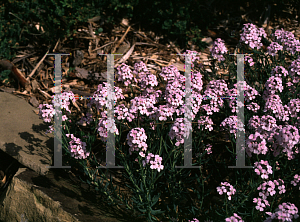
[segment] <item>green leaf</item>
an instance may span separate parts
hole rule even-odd
[[[97,29],[95,33],[98,34],[102,32],[103,32],[103,28],[99,28],[98,31]]]
[[[171,28],[172,24],[172,20],[170,18],[169,20],[165,20],[163,26],[162,27],[163,29],[167,29],[167,30]]]
[[[158,195],[153,197],[152,200],[152,202],[151,207],[152,207],[158,202],[160,195],[159,193]]]

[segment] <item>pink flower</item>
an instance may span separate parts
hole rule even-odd
[[[227,53],[228,51],[225,45],[223,40],[219,38],[218,38],[214,41],[212,49],[210,50],[211,52],[213,57],[218,59],[218,61],[223,61],[226,59],[223,56],[223,54]]]

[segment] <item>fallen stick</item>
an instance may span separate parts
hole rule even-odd
[[[50,96],[50,95],[39,88],[36,89],[45,97],[49,99],[53,98]]]
[[[39,62],[34,69],[26,79],[28,81],[30,77],[32,77],[33,76],[35,72],[46,57],[49,51],[49,49],[44,56]]]
[[[125,33],[120,40],[113,49],[111,53],[112,54],[114,54],[116,50],[124,40],[127,34],[131,27],[132,26],[129,26],[126,31]]]

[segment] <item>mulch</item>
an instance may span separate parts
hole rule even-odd
[[[77,33],[65,39],[58,39],[56,45],[44,52],[40,49],[29,44],[26,46],[19,46],[19,51],[15,58],[11,61],[5,60],[0,60],[0,70],[11,70],[12,75],[8,83],[0,82],[0,90],[14,94],[23,98],[33,106],[37,108],[39,104],[50,103],[54,94],[54,56],[47,55],[47,53],[59,53],[70,54],[70,56],[62,56],[62,91],[72,91],[77,97],[84,96],[93,96],[93,92],[97,91],[97,86],[106,80],[107,60],[107,56],[98,54],[109,54],[114,53],[123,55],[115,55],[114,63],[115,67],[125,63],[131,67],[138,61],[143,61],[151,72],[158,75],[162,67],[173,65],[177,67],[180,71],[184,72],[184,57],[176,54],[185,52],[187,49],[192,50],[200,51],[198,46],[189,41],[186,49],[176,48],[175,43],[169,41],[169,44],[159,44],[163,37],[159,37],[150,31],[148,32],[137,29],[135,25],[130,26],[129,21],[125,19],[117,26],[109,32],[96,35],[94,30],[101,28],[97,17],[88,20],[85,25],[78,27]],[[236,29],[242,30],[243,24],[252,20],[245,15],[236,26],[239,27],[232,27],[231,20],[220,21],[219,26],[203,31],[205,35],[213,40],[220,38],[224,39],[229,52],[233,53],[238,42],[239,34]],[[284,27],[288,31],[292,31],[296,37],[300,36],[299,26],[297,20],[285,19],[280,18],[275,20],[270,19],[268,23],[262,26],[270,33],[271,29]],[[211,69],[209,55],[210,53],[208,47],[200,52],[205,55],[201,62],[206,69]],[[76,100],[76,104],[81,108],[80,101]]]
[[[8,83],[0,82],[0,90],[11,93],[23,98],[33,106],[37,108],[39,104],[47,103],[50,104],[52,100],[51,96],[54,95],[54,85],[55,81],[54,72],[54,56],[47,55],[47,53],[61,53],[70,54],[70,56],[62,56],[62,91],[72,91],[76,97],[85,96],[93,96],[93,92],[97,91],[97,86],[106,80],[107,61],[107,56],[98,54],[107,54],[114,53],[123,55],[115,55],[114,65],[116,67],[126,62],[131,68],[137,61],[144,61],[147,65],[149,70],[157,75],[161,68],[172,64],[177,67],[180,71],[184,71],[184,57],[176,54],[185,52],[185,50],[177,48],[172,41],[167,45],[163,45],[159,43],[159,37],[155,37],[151,31],[147,33],[130,26],[125,18],[120,25],[116,27],[109,33],[102,33],[96,36],[94,31],[101,26],[92,19],[86,23],[87,27],[81,27],[76,34],[72,36],[73,40],[66,38],[62,40],[59,39],[53,49],[43,52],[31,45],[25,46],[19,46],[20,50],[14,59],[10,61],[4,59],[0,61],[0,70],[11,70],[11,76]],[[189,49],[200,50],[197,46],[191,44]],[[77,105],[81,108],[80,101],[76,101]],[[202,53],[209,53],[207,49]]]

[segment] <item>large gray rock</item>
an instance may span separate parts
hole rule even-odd
[[[15,176],[12,181],[8,187],[7,191],[1,196],[0,201],[2,204],[0,207],[0,219],[4,221],[17,222],[29,222],[33,221],[54,222],[63,221],[72,222],[79,221],[73,216],[69,213],[63,210],[60,203],[57,201],[55,201],[33,185]],[[16,175],[22,172],[22,170],[27,170],[24,168],[20,168]]]
[[[28,104],[25,100],[14,95],[0,91],[0,149],[19,161],[20,163],[42,175],[45,175],[49,169],[46,167],[52,165],[53,152],[54,148],[54,143],[53,134],[44,135],[44,132],[48,129],[48,125],[41,120],[33,111],[34,108]]]
[[[94,190],[88,191],[88,185],[84,183],[80,183],[80,181],[70,170],[62,169],[50,169],[46,176],[41,176],[32,170],[21,165],[5,192],[0,195],[0,222],[57,222],[71,222],[75,221],[88,222],[121,222],[136,221],[129,216],[128,213],[123,213],[115,208],[107,205],[106,200],[102,195],[96,194]],[[95,203],[95,198],[99,200]],[[140,222],[145,220],[136,220]]]

